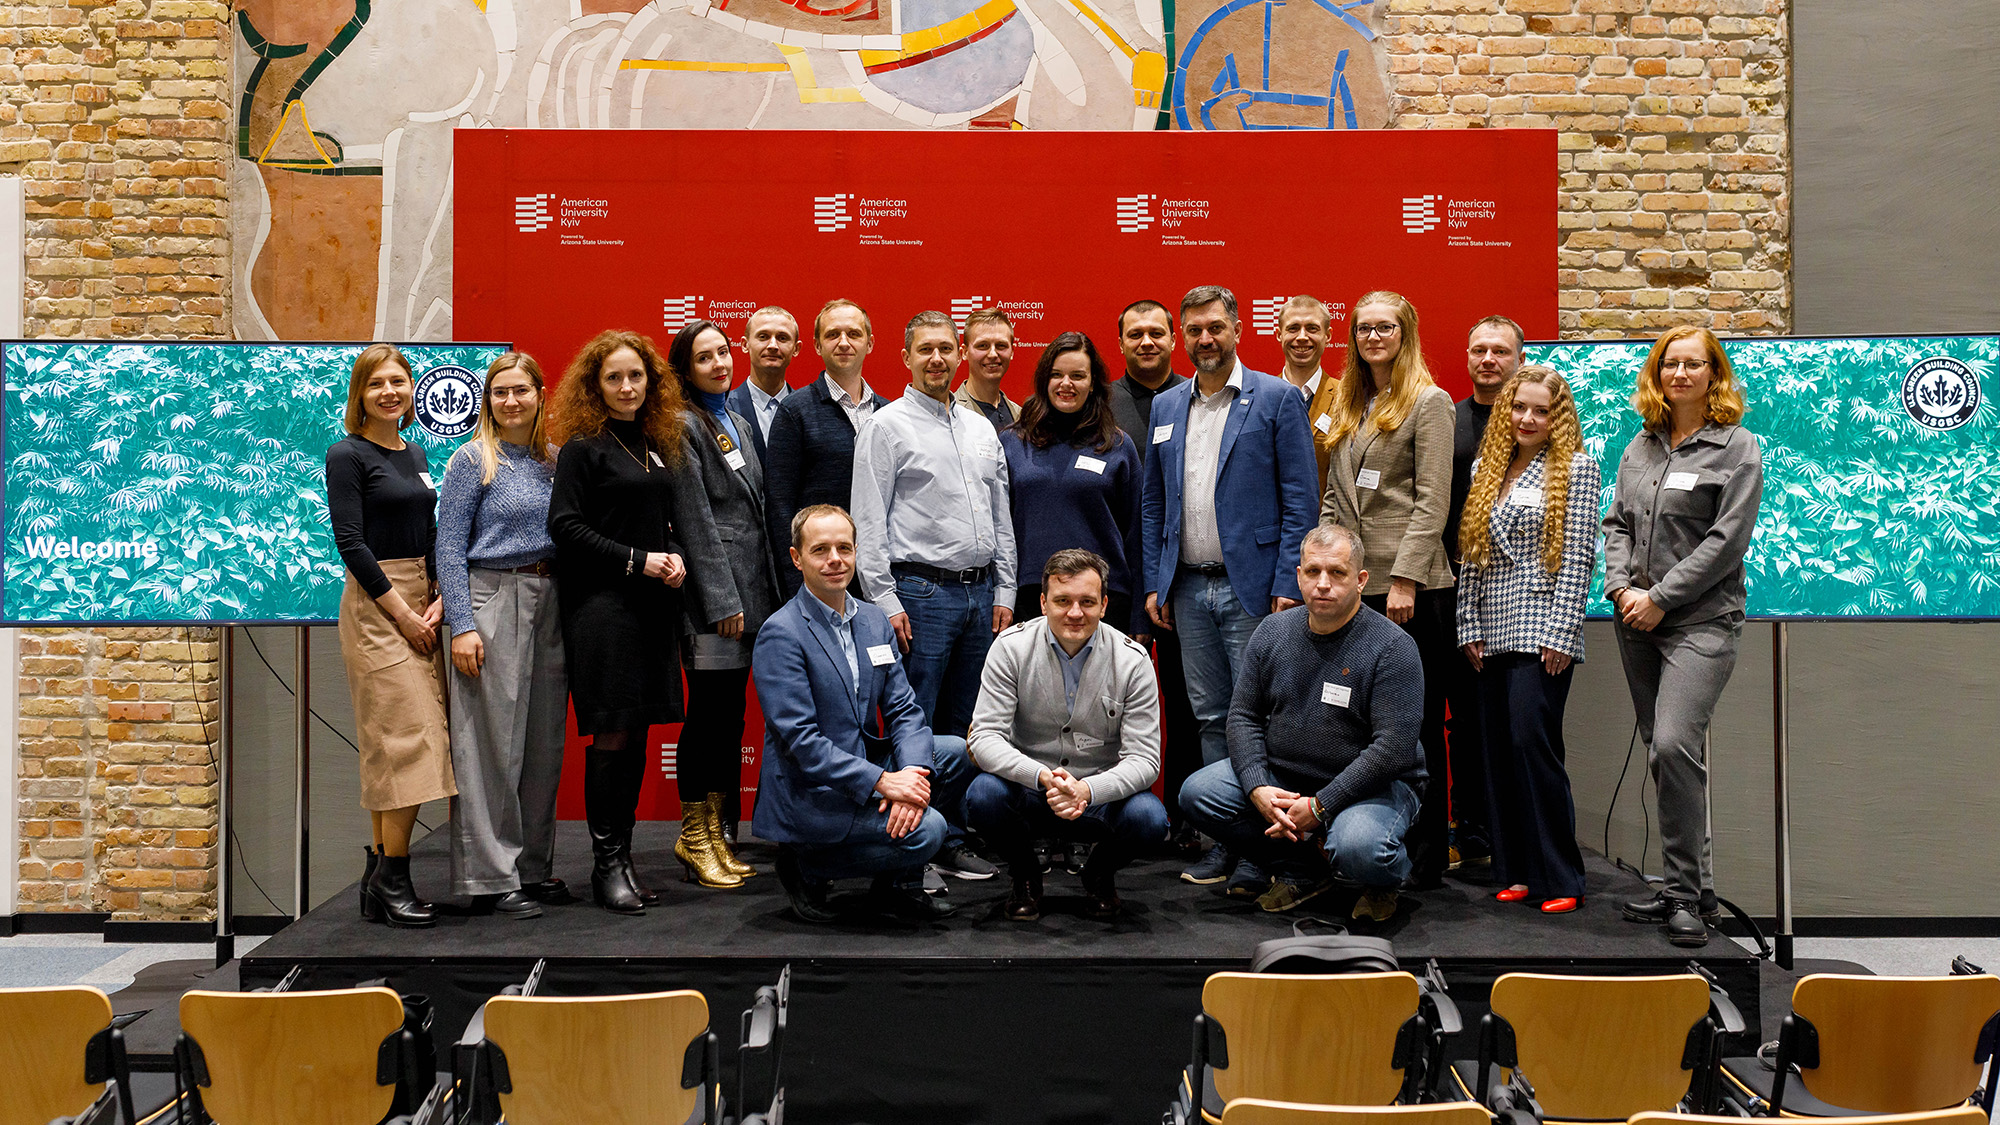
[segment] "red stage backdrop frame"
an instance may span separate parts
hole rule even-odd
[[[1336,343],[1323,366],[1340,370],[1349,304],[1366,290],[1394,289],[1418,306],[1432,374],[1456,398],[1470,392],[1461,350],[1469,325],[1492,312],[1513,317],[1533,340],[1557,336],[1557,168],[1554,130],[1192,132],[969,132],[481,129],[454,133],[454,338],[513,340],[555,373],[602,327],[634,328],[665,345],[682,324],[708,318],[740,343],[749,313],[767,304],[789,307],[809,338],[813,313],[833,296],[856,300],[874,319],[877,343],[865,366],[871,387],[893,399],[908,383],[899,359],[902,324],[923,308],[954,315],[997,305],[1015,319],[1019,348],[1004,387],[1017,402],[1030,391],[1038,350],[1062,330],[1087,332],[1117,372],[1116,315],[1130,301],[1150,297],[1173,308],[1194,284],[1228,285],[1241,302],[1243,363],[1274,374],[1283,368],[1274,322],[1285,297],[1310,292],[1332,308]],[[676,819],[673,793],[654,785],[641,814]],[[795,387],[815,378],[821,368],[808,340],[789,376]],[[582,814],[574,780],[566,771],[562,815]],[[753,698],[745,742],[763,737]],[[665,727],[654,738],[671,747],[679,728]]]

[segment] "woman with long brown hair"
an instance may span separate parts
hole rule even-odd
[[[1456,639],[1479,677],[1493,869],[1503,888],[1494,897],[1506,903],[1539,896],[1543,913],[1567,913],[1581,906],[1585,877],[1575,835],[1574,804],[1565,768],[1563,717],[1574,665],[1583,659],[1582,623],[1589,581],[1595,564],[1600,475],[1597,462],[1581,449],[1581,426],[1572,392],[1558,372],[1529,365],[1501,387],[1479,448],[1460,530]]]
[[[1327,425],[1314,436],[1326,452],[1328,467],[1321,517],[1358,532],[1366,549],[1363,602],[1404,628],[1417,644],[1425,671],[1424,714],[1420,735],[1428,772],[1419,814],[1408,839],[1415,886],[1435,886],[1446,868],[1448,847],[1448,764],[1444,727],[1448,662],[1459,659],[1453,639],[1454,577],[1442,538],[1449,511],[1455,428],[1454,408],[1449,395],[1434,382],[1422,354],[1416,309],[1405,297],[1389,291],[1373,291],[1355,301],[1349,317],[1349,348]]]
[[[593,846],[593,892],[599,904],[614,913],[639,914],[656,898],[633,871],[630,846],[646,764],[649,727],[680,721],[683,715],[678,643],[688,551],[703,568],[727,565],[706,553],[714,535],[701,511],[681,510],[674,474],[683,470],[684,402],[678,385],[651,339],[631,331],[608,330],[595,336],[573,360],[557,390],[550,437],[560,445],[547,525],[557,552],[557,579],[569,688],[579,734],[593,738],[585,756],[584,802]]]
[[[332,533],[347,573],[339,614],[339,634],[357,726],[362,806],[371,811],[373,844],[360,902],[363,918],[397,927],[434,926],[435,909],[417,895],[409,877],[409,844],[419,805],[456,794],[435,633],[443,611],[432,583],[436,498],[423,449],[399,435],[415,418],[415,392],[408,361],[393,344],[376,343],[361,351],[350,373],[344,436],[326,454],[325,476]]]
[[[1606,597],[1616,609],[1615,634],[1658,793],[1665,888],[1654,896],[1626,903],[1623,914],[1631,921],[1660,923],[1671,943],[1698,947],[1708,940],[1705,920],[1719,915],[1712,874],[1712,843],[1708,827],[1706,736],[1714,708],[1735,664],[1746,599],[1744,558],[1753,534],[1761,500],[1763,473],[1759,442],[1741,423],[1746,407],[1729,359],[1716,337],[1705,328],[1681,325],[1660,335],[1639,373],[1633,402],[1645,425],[1621,455],[1612,506],[1605,517]]]

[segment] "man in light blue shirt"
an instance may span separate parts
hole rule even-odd
[[[787,310],[777,306],[766,306],[750,315],[745,329],[744,350],[750,361],[749,377],[728,394],[728,408],[752,423],[749,443],[761,468],[766,468],[770,430],[780,403],[793,392],[785,377],[789,367],[801,350],[796,320]]]

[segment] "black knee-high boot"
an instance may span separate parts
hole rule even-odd
[[[647,905],[656,905],[660,896],[648,888],[639,876],[631,858],[631,844],[636,822],[637,807],[646,771],[647,754],[642,737],[637,748],[628,748],[617,752],[619,781],[618,796],[622,833],[622,857],[627,878],[640,900]]]
[[[627,853],[631,820],[619,811],[630,807],[622,792],[622,773],[616,752],[588,748],[585,752],[584,797],[593,853],[592,891],[597,903],[606,910],[623,914],[644,914],[645,905],[631,881]]]

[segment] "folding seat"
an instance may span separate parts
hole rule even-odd
[[[1950,1109],[1907,1114],[1850,1116],[1842,1118],[1842,1125],[1988,1125],[1988,1116],[1977,1107],[1961,1106]],[[1626,1125],[1743,1125],[1744,1118],[1737,1116],[1717,1116],[1689,1115],[1649,1112],[1632,1116]]]
[[[721,1125],[717,1038],[709,1029],[708,1003],[699,991],[681,990],[647,994],[599,997],[495,996],[481,1008],[484,1035],[478,1046],[480,1083],[510,1125]]]
[[[1313,1105],[1243,1097],[1227,1104],[1220,1125],[1492,1125],[1492,1115],[1480,1104],[1467,1102],[1369,1107]]]
[[[782,1053],[788,1017],[790,965],[782,971],[776,985],[761,987],[755,995],[752,1007],[741,1013],[737,1072],[738,1076],[736,1112],[742,1115],[740,1125],[780,1125],[783,1115]]]
[[[134,1120],[131,1086],[121,1031],[114,1028],[111,1002],[101,990],[82,986],[0,989],[0,1091],[0,1125],[49,1125],[50,1121],[73,1118],[109,1123],[119,1109],[128,1125]]]

